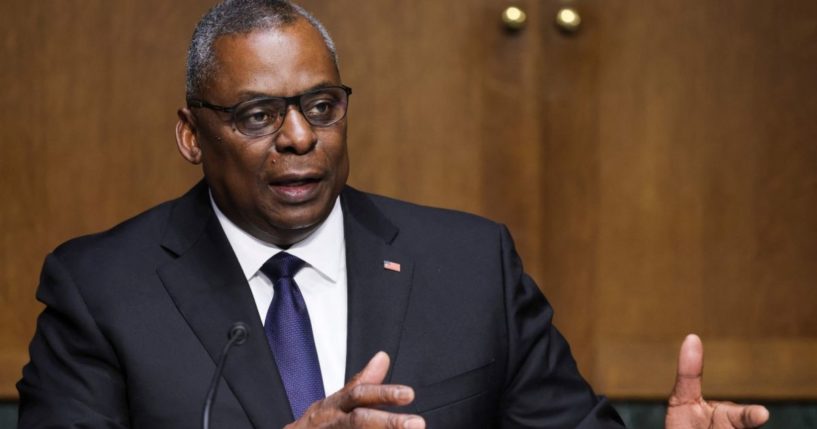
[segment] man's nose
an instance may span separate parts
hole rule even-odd
[[[280,130],[275,134],[275,142],[276,150],[280,153],[289,151],[299,155],[307,153],[312,150],[317,142],[317,136],[311,125],[296,106],[291,105],[287,107]]]

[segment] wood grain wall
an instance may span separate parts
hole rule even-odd
[[[28,2],[15,0],[0,5],[0,86],[0,260],[0,396],[15,397],[14,385],[27,358],[27,345],[41,306],[33,300],[40,268],[46,254],[60,243],[72,237],[104,229],[186,189],[200,174],[185,164],[176,152],[174,135],[175,111],[184,99],[184,52],[195,22],[205,8],[204,2],[119,2],[85,0]]]
[[[661,398],[671,386],[676,348],[687,331],[702,333],[707,353],[706,391],[721,397],[817,398],[817,263],[817,87],[812,76],[817,67],[817,7],[808,0],[791,0],[784,9],[771,2],[658,0],[654,1],[513,1],[528,12],[528,26],[511,34],[499,24],[499,13],[510,1],[311,0],[302,2],[327,24],[339,47],[343,80],[355,89],[349,118],[353,184],[361,188],[422,203],[478,212],[509,225],[529,270],[557,308],[557,322],[571,342],[582,370],[599,391],[618,398]],[[156,203],[181,194],[201,173],[181,160],[174,146],[175,109],[183,102],[183,57],[194,24],[211,2],[202,0],[160,1],[46,0],[34,3],[13,0],[0,5],[0,258],[0,396],[13,397],[39,305],[32,299],[44,254],[70,237],[103,229]],[[579,9],[585,23],[577,35],[563,35],[552,24],[557,9],[568,3]]]
[[[688,330],[702,334],[707,352],[706,390],[720,396],[798,398],[817,395],[817,371],[811,363],[817,359],[817,130],[817,86],[812,75],[817,66],[817,3],[792,1],[784,8],[761,2],[597,2],[585,2],[599,39],[596,96],[592,104],[598,113],[597,130],[596,234],[593,240],[596,305],[593,314],[594,353],[593,376],[597,387],[625,396],[649,396],[671,381],[669,370],[680,333]]]

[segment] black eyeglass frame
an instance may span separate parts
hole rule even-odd
[[[206,108],[212,110],[230,114],[230,121],[235,129],[245,136],[252,137],[261,137],[273,134],[279,130],[283,125],[283,119],[277,127],[266,133],[257,135],[246,134],[237,124],[235,114],[239,107],[245,104],[269,100],[284,100],[286,110],[291,105],[297,106],[299,111],[310,125],[316,127],[328,127],[337,123],[346,117],[348,109],[348,98],[352,93],[352,88],[345,85],[338,85],[336,86],[327,86],[314,89],[303,93],[288,97],[271,96],[259,97],[239,102],[231,106],[222,106],[213,104],[204,100],[192,98],[187,100],[187,104],[188,108]],[[302,97],[322,92],[328,89],[340,89],[344,91],[347,97],[342,116],[330,123],[322,124],[314,124],[307,116],[303,114],[300,102]]]

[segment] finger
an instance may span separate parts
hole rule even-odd
[[[699,401],[702,398],[701,387],[703,371],[703,346],[699,337],[693,333],[687,336],[682,344],[679,355],[676,380],[670,400],[670,404],[674,405]]]
[[[414,393],[413,389],[407,386],[399,385],[386,385],[360,384],[345,392],[341,397],[338,406],[343,412],[349,412],[358,407],[364,407],[385,406],[390,405],[399,406],[406,405],[412,402],[414,398]]]
[[[389,355],[381,351],[376,353],[363,370],[352,378],[339,392],[328,399],[344,412],[349,412],[358,407],[367,407],[389,405],[406,405],[412,402],[414,398],[414,392],[411,387],[399,385],[382,385],[389,368],[390,362]]]
[[[323,405],[329,407],[343,407],[347,412],[349,406],[348,393],[357,386],[364,383],[379,384],[385,379],[390,364],[390,360],[387,353],[380,351],[374,355],[363,369],[352,377],[339,391],[329,396],[322,401]]]
[[[769,418],[769,412],[765,407],[758,405],[750,405],[748,406],[732,404],[722,404],[721,407],[725,410],[727,418],[732,427],[744,429],[747,428],[755,428],[760,426],[767,422]]]
[[[390,359],[387,353],[380,351],[372,357],[372,358],[362,370],[351,379],[347,386],[352,384],[352,386],[365,383],[370,384],[381,384],[385,378],[390,365]]]
[[[348,427],[364,429],[425,429],[425,422],[422,417],[414,415],[398,414],[367,408],[357,408],[348,415]]]

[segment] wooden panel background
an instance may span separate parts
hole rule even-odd
[[[202,2],[128,1],[84,0],[31,2],[14,0],[0,4],[0,86],[0,170],[2,177],[0,184],[0,375],[0,396],[15,397],[14,383],[20,378],[22,364],[27,361],[27,347],[41,306],[33,300],[40,268],[47,252],[69,238],[107,228],[163,200],[182,193],[200,175],[176,154],[174,133],[175,111],[184,99],[184,53],[195,22],[206,6]]]
[[[364,189],[428,204],[478,212],[509,225],[528,267],[557,309],[557,322],[571,342],[583,372],[599,391],[618,398],[661,398],[671,386],[676,349],[686,331],[702,333],[707,353],[706,391],[718,397],[817,398],[817,287],[817,126],[817,83],[817,4],[807,0],[791,0],[784,7],[770,2],[656,0],[516,1],[529,15],[528,27],[516,34],[503,31],[498,16],[509,1],[308,0],[302,3],[326,23],[339,45],[343,78],[355,90],[349,119],[352,183]],[[50,0],[32,3],[15,0],[0,5],[0,173],[0,395],[12,397],[39,306],[32,299],[43,255],[66,238],[101,229],[185,190],[200,174],[177,157],[172,136],[176,109],[183,101],[183,57],[193,25],[211,2],[202,0],[164,1]],[[556,10],[565,3],[577,7],[585,21],[580,34],[566,37],[552,25]]]
[[[718,395],[739,396],[814,397],[817,392],[817,271],[817,100],[817,3],[804,1],[777,4],[736,1],[711,2],[613,2],[599,6],[598,31],[604,36],[599,56],[599,179],[599,233],[596,239],[598,306],[595,317],[597,353],[606,359],[594,361],[597,387],[630,395],[648,395],[661,387],[656,377],[636,379],[647,363],[675,348],[671,338],[687,330],[701,333],[708,347],[707,388]]]

